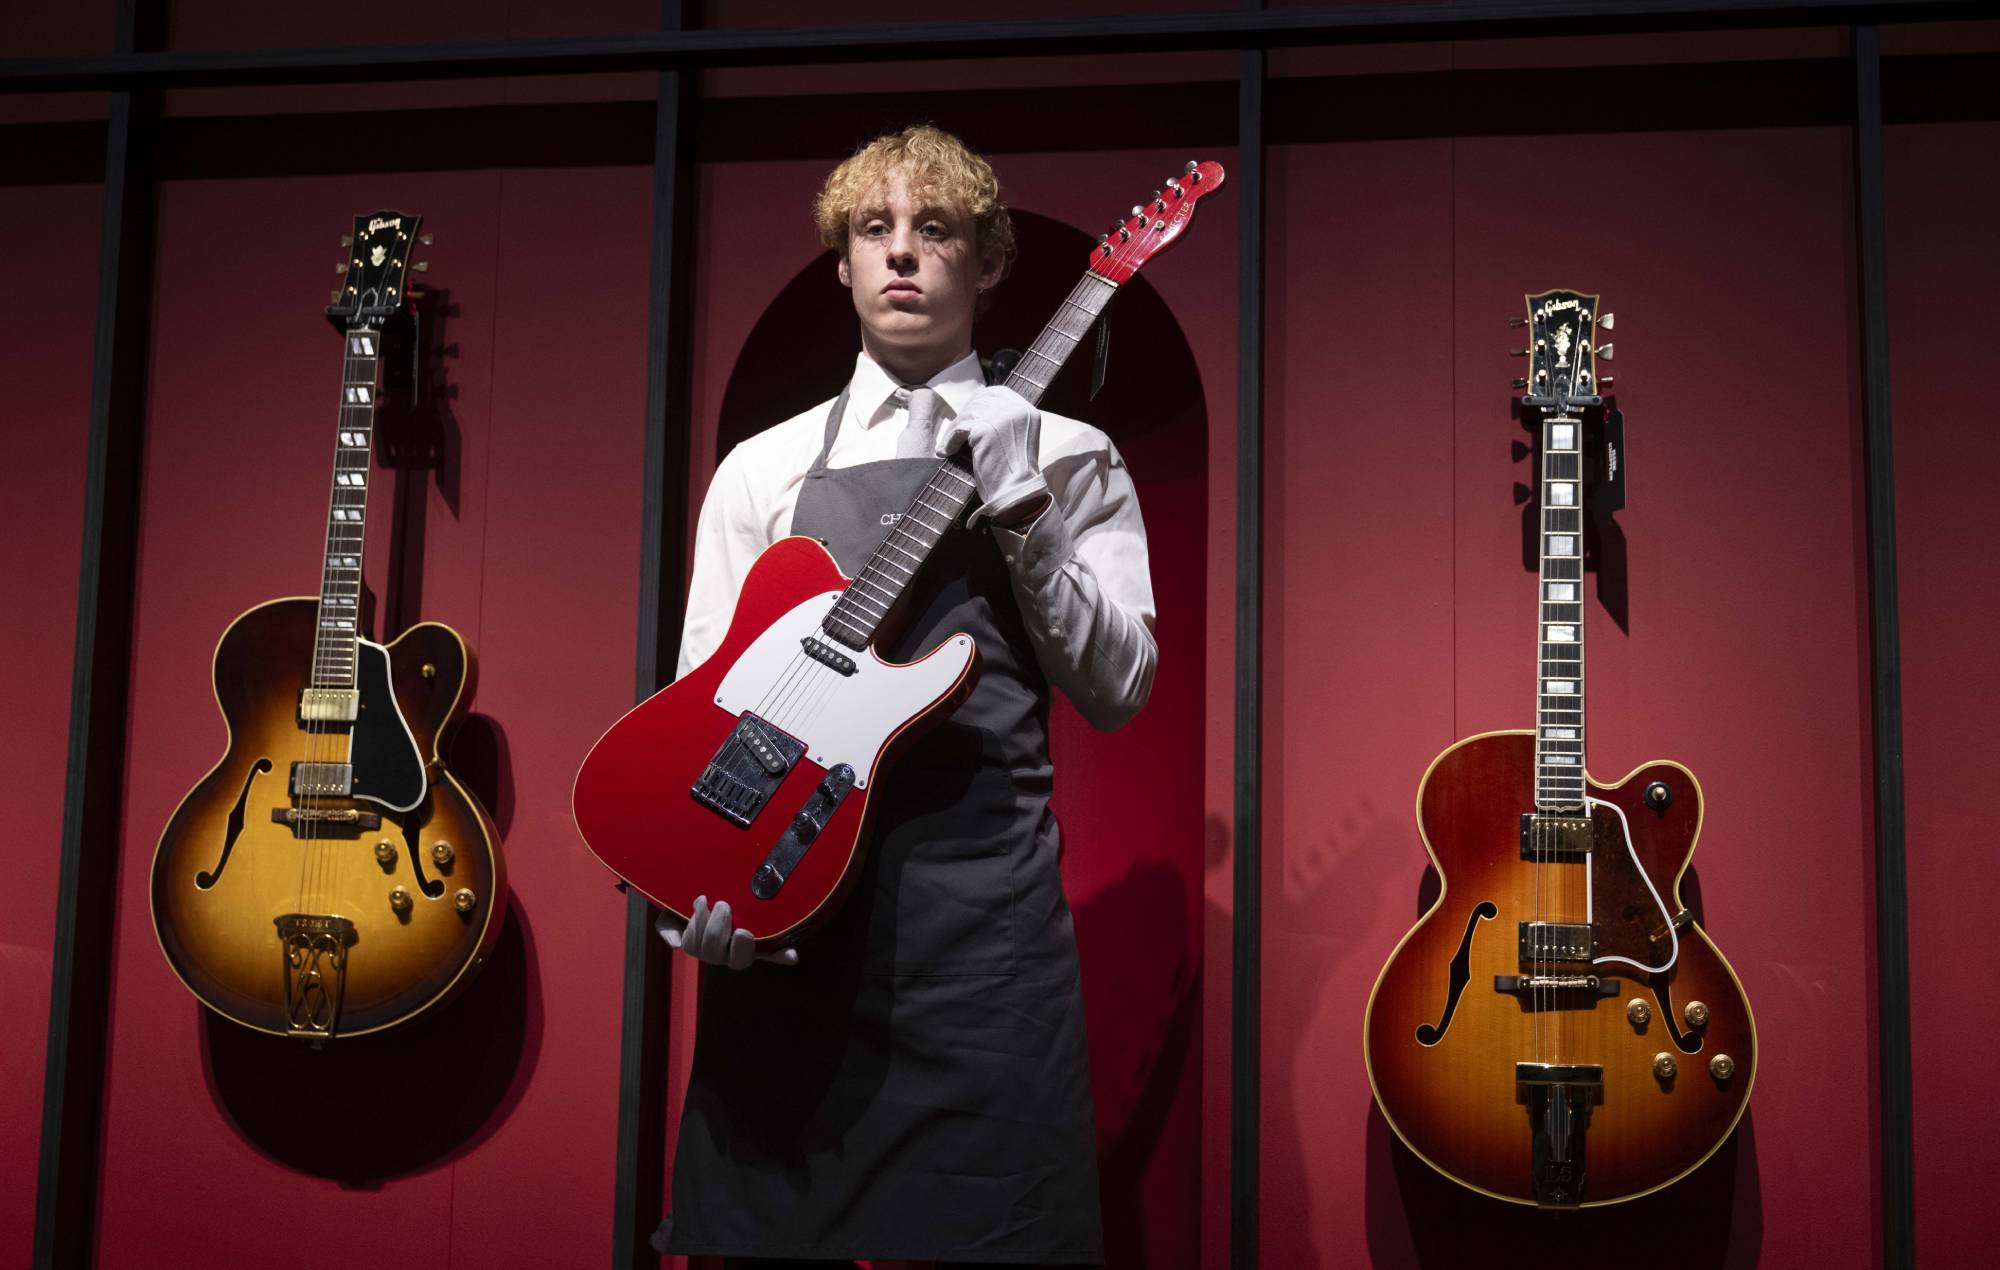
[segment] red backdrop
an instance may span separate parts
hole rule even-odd
[[[172,180],[163,186],[103,1149],[99,1262],[250,1264],[296,1247],[379,1266],[594,1264],[608,1251],[624,904],[574,837],[567,783],[578,754],[630,700],[651,197],[647,138],[614,139],[627,161],[587,167]],[[1462,105],[1457,134],[1424,96],[1458,69],[1839,57],[1839,33],[1350,50],[1277,57],[1270,156],[1262,1236],[1266,1263],[1282,1266],[1435,1264],[1546,1253],[1552,1236],[1529,1215],[1463,1195],[1411,1162],[1372,1109],[1359,1056],[1361,1006],[1383,958],[1419,909],[1414,786],[1431,757],[1459,735],[1519,725],[1526,714],[1527,573],[1521,566],[1505,354],[1522,293],[1554,285],[1601,292],[1620,319],[1617,397],[1628,414],[1629,632],[1592,607],[1593,769],[1601,779],[1657,756],[1684,761],[1704,784],[1709,820],[1694,864],[1707,928],[1733,961],[1757,1011],[1763,1054],[1754,1104],[1733,1144],[1683,1184],[1611,1214],[1589,1214],[1555,1236],[1573,1252],[1642,1236],[1698,1264],[1862,1265],[1877,1259],[1870,712],[1850,136],[1826,125],[1531,120]],[[321,1058],[255,1045],[204,1015],[164,966],[149,927],[146,867],[160,824],[223,744],[208,655],[223,624],[250,603],[310,589],[331,424],[331,336],[316,313],[354,211],[386,204],[423,212],[438,235],[430,281],[449,294],[445,472],[410,475],[409,571],[391,578],[391,500],[378,496],[369,577],[384,615],[456,626],[482,661],[474,720],[456,757],[505,832],[515,928],[474,993],[439,1028]],[[1207,1266],[1227,1260],[1236,203],[1211,202],[1188,245],[1147,272],[1187,341],[1202,407],[1131,453],[1154,540],[1163,668],[1154,705],[1138,726],[1102,739],[1066,715],[1059,728],[1066,867],[1084,958],[1109,1226],[1120,1265]],[[1959,1180],[2000,1166],[1973,1110],[1980,1056],[2000,1025],[1941,965],[1965,965],[1982,917],[1958,863],[1979,850],[1970,792],[1991,783],[1976,658],[1995,613],[1979,501],[1993,463],[1972,370],[1983,364],[1979,303],[2000,275],[1979,214],[1995,196],[1991,124],[1915,124],[1890,129],[1890,232],[1916,1034],[1919,1243],[1927,1260],[1971,1261],[1979,1238]],[[916,115],[965,131],[997,164],[1017,206],[1093,232],[1185,156],[1232,162],[1234,55],[742,71],[704,77],[721,107],[701,140],[691,506],[716,458],[716,427],[738,352],[777,291],[814,260],[804,203],[857,131]],[[0,988],[17,1020],[46,1009],[80,517],[99,191],[92,185],[0,188],[35,320],[10,326],[8,745],[16,810],[0,897]],[[313,11],[227,4],[174,5],[181,48],[647,29],[651,3],[419,5],[389,33]],[[645,78],[371,89],[366,107],[635,98]],[[0,1149],[32,1160],[38,1132],[43,1032],[34,1024],[0,1042]],[[174,96],[180,114],[344,111],[354,90],[215,90]],[[0,1180],[0,1264],[25,1260],[33,1212],[33,1169]],[[811,5],[711,5],[716,24],[825,22]],[[1365,114],[1372,75],[1408,76],[1407,124]],[[97,47],[102,24],[49,22],[30,41],[48,52]],[[80,98],[9,104],[8,120],[76,114]],[[677,1009],[669,1088],[678,1093],[691,1012]],[[1146,350],[1114,343],[1113,375],[1144,373]],[[883,3],[849,19],[937,16]],[[1953,47],[1995,47],[1990,29],[1955,33]]]

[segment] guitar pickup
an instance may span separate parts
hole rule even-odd
[[[786,831],[753,875],[751,891],[757,898],[767,900],[774,898],[856,783],[852,766],[842,763],[829,770],[807,801],[794,816]]]
[[[856,673],[858,666],[854,660],[830,645],[812,636],[800,640],[805,655],[831,668],[843,676],[850,677]]]
[[[750,713],[742,716],[690,790],[696,800],[740,828],[748,828],[804,752],[804,744]]]
[[[1593,845],[1592,821],[1585,815],[1549,815],[1530,813],[1520,815],[1520,853],[1523,860],[1579,859],[1590,855]]]
[[[350,797],[353,789],[353,768],[351,763],[317,762],[294,761],[290,769],[290,791],[293,798],[324,797]]]
[[[1592,926],[1588,924],[1531,921],[1519,923],[1519,955],[1522,965],[1530,967],[1547,962],[1585,962],[1593,956],[1596,943]]]

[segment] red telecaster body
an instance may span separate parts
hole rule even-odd
[[[855,880],[879,772],[893,747],[913,744],[971,691],[979,655],[969,635],[952,634],[924,658],[904,666],[884,661],[873,652],[878,632],[893,626],[903,592],[978,493],[962,450],[939,466],[871,559],[850,580],[815,540],[782,539],[761,555],[746,578],[724,641],[701,666],[631,710],[597,742],[579,770],[572,801],[580,833],[605,866],[662,908],[686,918],[697,896],[729,904],[738,925],[756,932],[761,949],[795,942],[823,920]],[[1102,238],[1082,279],[1007,379],[1007,386],[1035,402],[1122,284],[1184,231],[1199,201],[1220,188],[1225,176],[1218,164],[1192,163]]]
[[[796,707],[774,700],[765,713],[798,726],[811,695],[840,691],[847,712],[868,708],[868,695],[919,704],[907,717],[880,718],[883,741],[860,765],[860,754],[803,753],[746,828],[734,825],[690,792],[717,754],[729,747],[742,716],[717,702],[729,673],[793,613],[829,608],[850,581],[814,539],[791,536],[763,552],[747,577],[725,638],[710,659],[624,716],[597,742],[579,770],[573,798],[577,824],[585,840],[606,866],[661,907],[686,915],[696,895],[730,903],[733,913],[760,933],[760,943],[786,942],[805,931],[820,908],[844,894],[852,879],[873,783],[868,777],[892,745],[949,713],[976,681],[977,653],[968,637],[956,636],[923,660],[905,667],[883,662],[865,649],[866,671],[843,677],[833,668],[792,667],[795,686]],[[752,891],[758,873],[797,818],[782,811],[806,808],[843,758],[857,771],[860,786],[842,796],[781,884],[767,899]]]

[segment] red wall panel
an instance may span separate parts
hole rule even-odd
[[[1918,1255],[1928,1264],[1975,1264],[1986,1257],[1984,1212],[1965,1201],[1965,1180],[2000,1172],[2000,1148],[1981,1113],[1986,1057],[2000,1028],[2000,1008],[1987,993],[1967,992],[1941,967],[1977,964],[1984,957],[1988,919],[1972,878],[1993,853],[1979,804],[2000,761],[1991,723],[1990,665],[2000,601],[1985,521],[2000,452],[1987,391],[1992,363],[1989,299],[2000,286],[2000,254],[1993,242],[1990,211],[2000,190],[1990,158],[2000,141],[2000,124],[1963,124],[1892,127],[1886,135],[1888,259],[1899,574],[1911,971]]]
[[[163,192],[127,793],[99,1218],[101,1264],[197,1262],[223,1246],[245,1262],[291,1251],[309,1228],[320,1255],[371,1265],[541,1263],[598,1257],[609,1228],[623,903],[576,840],[567,809],[575,757],[630,698],[644,375],[644,274],[596,263],[646,258],[649,174],[633,170],[172,183]],[[466,636],[485,668],[456,765],[487,797],[503,832],[513,888],[511,924],[486,972],[458,1003],[381,1037],[337,1041],[321,1055],[211,1019],[171,976],[151,932],[145,893],[152,846],[170,809],[224,743],[207,680],[211,642],[237,611],[269,597],[312,590],[326,486],[339,344],[319,314],[348,217],[385,204],[423,212],[439,237],[430,282],[448,294],[447,477],[403,527],[422,534],[399,620],[442,619]],[[394,477],[378,471],[368,562],[371,587],[390,611]],[[571,1199],[552,1206],[534,1179],[560,1175]]]
[[[26,320],[11,322],[0,346],[0,381],[10,385],[8,458],[0,466],[0,504],[8,508],[9,543],[0,556],[0,594],[7,597],[7,618],[0,626],[0,694],[14,723],[0,737],[0,768],[6,771],[11,811],[5,849],[6,887],[0,887],[0,995],[12,1020],[0,1038],[0,1157],[14,1163],[0,1178],[0,1263],[26,1262],[32,1242],[51,969],[60,870],[69,709],[92,376],[101,186],[20,187],[0,192],[0,241],[34,246],[15,254],[10,287]]]
[[[1273,258],[1324,262],[1273,293],[1272,329],[1339,331],[1317,343],[1274,342],[1274,423],[1270,648],[1266,993],[1265,1255],[1288,1265],[1410,1265],[1473,1255],[1538,1259],[1551,1245],[1536,1215],[1478,1200],[1407,1157],[1370,1107],[1357,1030],[1373,973],[1417,912],[1424,861],[1408,802],[1431,756],[1462,735],[1525,724],[1532,703],[1532,574],[1523,569],[1514,482],[1534,479],[1508,448],[1527,436],[1508,415],[1509,328],[1525,292],[1561,286],[1601,292],[1621,320],[1615,365],[1630,439],[1629,635],[1592,606],[1593,772],[1609,780],[1658,755],[1685,761],[1705,786],[1709,828],[1694,864],[1707,927],[1745,980],[1764,1044],[1758,1091],[1738,1140],[1690,1180],[1656,1198],[1571,1223],[1560,1238],[1571,1251],[1681,1228],[1718,1259],[1769,1249],[1782,1265],[1864,1265],[1874,1257],[1866,703],[1856,683],[1866,638],[1860,588],[1845,140],[1836,130],[1417,141],[1283,150],[1272,199],[1290,240]]]

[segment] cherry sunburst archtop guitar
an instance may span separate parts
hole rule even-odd
[[[506,893],[497,837],[485,812],[442,763],[443,743],[462,714],[474,675],[472,654],[457,633],[439,623],[420,623],[385,645],[367,639],[361,625],[362,559],[384,330],[403,310],[420,217],[386,210],[354,218],[342,285],[326,312],[343,341],[336,442],[319,596],[270,600],[239,616],[222,635],[213,658],[214,691],[230,734],[227,752],[176,808],[156,849],[149,888],[155,931],[172,969],[204,1005],[247,1028],[317,1041],[381,1030],[425,1012],[463,986],[489,953],[501,929]]]
[[[1688,1174],[1718,1149],[1747,1107],[1758,1056],[1748,999],[1728,962],[1682,904],[1678,890],[1702,822],[1702,791],[1689,769],[1668,761],[1651,762],[1608,785],[1585,771],[1583,571],[1587,426],[1604,410],[1596,362],[1612,351],[1596,337],[1614,323],[1592,294],[1552,290],[1527,296],[1528,375],[1516,382],[1525,419],[1538,426],[1540,464],[1536,727],[1463,739],[1435,759],[1418,788],[1418,826],[1443,885],[1438,899],[1392,953],[1371,993],[1364,1022],[1364,1050],[1372,1090],[1385,1119],[1417,1156],[1450,1179],[1499,1199],[1557,1209],[1611,1204],[1656,1190]]]
[[[978,651],[969,635],[955,633],[914,663],[891,664],[875,652],[878,633],[894,629],[899,602],[938,544],[956,529],[977,490],[964,450],[942,462],[863,568],[849,579],[818,541],[785,537],[763,552],[747,574],[724,638],[709,659],[626,714],[598,740],[578,771],[572,803],[580,834],[607,869],[683,920],[699,895],[729,904],[737,924],[754,932],[761,950],[795,943],[826,918],[858,874],[878,775],[889,752],[946,716],[970,691],[978,671]],[[1123,283],[1183,234],[1200,202],[1220,189],[1225,175],[1219,163],[1190,163],[1100,240],[1080,281],[1006,379],[1006,385],[1035,403]]]

